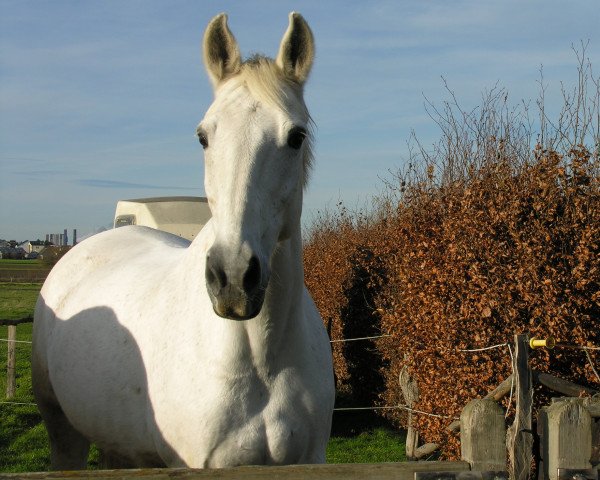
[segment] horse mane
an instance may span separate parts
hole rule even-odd
[[[254,54],[243,62],[239,71],[235,76],[237,80],[243,83],[254,97],[268,104],[274,105],[286,112],[290,112],[292,105],[302,108],[301,115],[307,119],[307,127],[308,133],[304,143],[304,171],[303,186],[306,186],[313,162],[313,135],[314,123],[303,100],[301,85],[292,80],[287,78],[276,64],[273,59],[258,54]],[[290,99],[289,95],[290,91],[296,99]]]

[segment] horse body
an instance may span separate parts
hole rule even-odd
[[[279,71],[268,65],[284,93],[272,101],[254,92],[252,75],[245,77],[235,56],[237,47],[222,15],[212,20],[205,36],[205,62],[215,86],[216,98],[200,126],[206,148],[206,189],[213,217],[192,243],[145,227],[122,227],[85,240],[62,259],[51,272],[41,292],[35,313],[32,366],[35,396],[50,435],[53,469],[85,468],[90,441],[98,444],[115,466],[165,466],[218,467],[251,464],[323,463],[330,427],[334,393],[331,354],[324,326],[304,285],[300,224],[299,220],[309,145],[302,146],[302,138],[292,137],[300,129],[306,135],[307,113],[302,109],[301,90],[285,79],[284,48],[293,53],[291,65],[299,72],[292,80],[302,83],[298,45],[288,48],[289,39],[307,39],[310,32],[301,17],[294,13],[280,50]]]

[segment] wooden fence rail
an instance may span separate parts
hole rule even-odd
[[[219,469],[156,469],[62,472],[52,472],[0,474],[0,478],[5,479],[43,480],[47,479],[60,480],[87,478],[95,480],[117,480],[137,478],[142,478],[150,480],[201,480],[210,479],[231,480],[235,479],[244,480],[400,480],[414,480],[415,472],[469,472],[469,464],[465,462],[439,462],[411,462],[367,464],[334,464],[312,465],[268,466],[248,466]]]

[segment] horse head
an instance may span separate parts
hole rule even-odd
[[[255,317],[261,310],[270,278],[270,262],[279,243],[299,234],[303,190],[311,164],[311,119],[303,99],[303,86],[309,74],[314,56],[314,43],[311,31],[301,15],[292,12],[289,17],[289,26],[283,37],[276,60],[256,55],[242,63],[238,45],[227,24],[227,15],[217,15],[209,24],[204,35],[203,48],[204,63],[213,86],[215,99],[197,128],[198,138],[204,149],[205,169],[205,189],[212,215],[212,223],[215,239],[207,253],[205,273],[207,288],[215,313],[224,318],[243,320]]]

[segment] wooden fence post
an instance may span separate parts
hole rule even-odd
[[[416,381],[410,378],[407,367],[403,367],[399,376],[399,381],[405,403],[409,408],[413,408],[414,404],[418,401],[419,395],[418,387]],[[418,431],[413,426],[413,413],[408,411],[406,444],[405,448],[406,454],[408,460],[415,460],[419,437]]]
[[[590,461],[594,464],[600,464],[600,418],[594,418],[592,414],[592,449]],[[600,402],[598,402],[598,407],[600,407]]]
[[[585,470],[591,467],[590,460],[592,453],[592,419],[590,414],[581,399],[563,399],[543,408],[539,418],[542,423],[543,435],[540,446],[543,463],[543,477],[552,480],[558,480],[558,468],[579,469]]]
[[[16,325],[10,325],[7,327],[8,331],[7,354],[7,375],[6,394],[6,398],[10,399],[14,397],[16,388],[16,376],[15,372],[16,358],[15,342],[16,338]]]
[[[506,437],[504,411],[493,399],[474,399],[467,404],[462,411],[460,418],[460,436],[462,460],[469,462],[471,470],[484,471],[504,471],[506,467]]]
[[[527,334],[515,335],[515,347],[513,368],[515,376],[515,418],[507,433],[507,443],[509,462],[509,479],[514,480],[528,480],[531,466],[533,442],[532,419],[533,388],[532,381],[532,373],[529,367],[528,360],[529,339]]]

